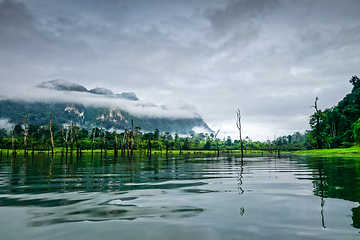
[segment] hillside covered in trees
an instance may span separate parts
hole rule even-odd
[[[318,98],[316,98],[314,107],[316,111],[310,117],[309,123],[310,123],[311,130],[307,136],[308,144],[314,148],[320,149],[323,148],[329,148],[348,147],[352,145],[357,141],[360,141],[360,80],[355,74],[349,81],[353,86],[351,93],[347,94],[336,106],[323,110],[317,109],[317,104]]]
[[[52,80],[41,83],[28,90],[31,92],[35,92],[32,96],[36,94],[46,96],[39,100],[16,98],[6,98],[0,99],[0,119],[4,119],[13,125],[21,124],[20,117],[29,115],[29,124],[43,126],[49,124],[49,114],[53,112],[53,122],[63,125],[68,125],[73,121],[79,126],[89,131],[93,130],[96,118],[99,124],[100,118],[104,120],[102,125],[106,129],[129,129],[131,126],[130,122],[132,118],[143,131],[154,131],[158,129],[162,132],[169,132],[183,134],[187,134],[195,127],[199,127],[209,132],[212,131],[192,106],[186,103],[176,103],[172,105],[163,105],[159,106],[149,103],[140,101],[134,92],[123,92],[117,95],[107,88],[95,88],[88,91],[84,86],[64,80]],[[52,97],[56,95],[56,100]]]

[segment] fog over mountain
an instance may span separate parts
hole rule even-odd
[[[0,101],[0,118],[3,118],[0,126],[7,128],[12,124],[20,123],[19,115],[23,116],[29,114],[37,116],[32,118],[32,124],[42,125],[47,123],[48,114],[54,111],[54,120],[62,124],[70,122],[73,119],[83,125],[89,126],[94,124],[94,119],[105,119],[105,127],[122,129],[130,127],[130,120],[134,118],[136,126],[140,126],[144,131],[152,131],[157,128],[162,131],[175,132],[186,134],[193,129],[197,130],[201,129],[207,132],[211,132],[211,130],[202,119],[195,107],[183,101],[174,101],[158,106],[152,103],[140,101],[134,93],[128,93],[115,94],[110,90],[105,88],[99,87],[89,90],[85,87],[79,84],[63,80],[55,79],[57,80],[45,81],[23,92],[12,95]]]
[[[238,138],[238,131],[236,127],[236,109],[241,109],[243,125],[243,135],[255,140],[265,140],[278,136],[309,129],[309,116],[314,112],[310,106],[314,104],[315,97],[319,97],[318,107],[323,110],[334,105],[352,90],[348,80],[354,75],[359,75],[360,57],[360,0],[329,0],[325,1],[301,0],[191,0],[149,0],[145,1],[123,0],[102,1],[96,0],[0,0],[0,94],[9,96],[22,95],[31,98],[84,98],[92,104],[108,102],[110,94],[118,106],[134,109],[132,113],[140,115],[147,114],[166,116],[193,116],[199,114],[212,129],[222,129],[218,136]],[[95,94],[79,91],[67,94],[54,92],[45,97],[27,90],[43,81],[60,78],[84,86]],[[175,105],[166,111],[160,106],[170,102],[184,100],[197,108],[197,113],[183,110],[183,106]],[[139,103],[125,101],[132,92],[140,99]]]

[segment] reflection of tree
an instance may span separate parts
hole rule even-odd
[[[325,203],[324,197],[334,198],[346,200],[354,202],[360,202],[360,193],[358,190],[360,186],[360,168],[359,163],[355,160],[344,159],[339,157],[335,158],[327,158],[325,161],[321,158],[313,158],[309,159],[309,163],[314,170],[316,169],[314,176],[313,187],[314,185],[314,195],[321,197],[321,213],[323,226],[325,227],[324,212],[323,208]],[[360,209],[358,207],[352,209],[352,218],[353,222],[352,226],[356,228],[360,228]]]
[[[239,194],[243,194],[244,192],[244,190],[242,188],[242,184],[243,184],[242,180],[243,176],[243,157],[241,157],[240,167],[240,171],[238,175],[237,182],[238,180],[238,186]],[[240,211],[239,215],[242,216],[244,215],[244,209],[245,211],[244,207],[240,207]]]
[[[243,170],[243,158],[241,158],[240,173],[238,175],[238,186],[239,194],[243,194],[244,192],[244,191],[241,186],[242,186]]]
[[[360,228],[360,207],[356,207],[358,208],[352,208],[352,218],[353,222],[352,226],[355,228]]]
[[[321,209],[322,225],[325,229],[326,228],[325,226],[324,209],[325,200],[324,199],[324,185],[322,169],[323,169],[323,165],[322,161],[319,161],[318,167],[319,166],[318,170],[320,183],[321,202]]]

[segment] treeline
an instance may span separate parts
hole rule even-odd
[[[17,150],[24,149],[26,140],[27,151],[38,150],[52,150],[51,132],[53,136],[54,147],[63,151],[88,150],[92,149],[128,151],[132,150],[148,150],[150,149],[163,151],[164,150],[212,150],[217,151],[240,150],[241,146],[240,140],[234,140],[229,136],[226,138],[220,139],[215,137],[214,133],[196,133],[192,131],[186,136],[180,136],[178,133],[172,134],[168,132],[162,133],[157,129],[153,132],[143,133],[140,127],[135,127],[131,130],[117,131],[109,131],[101,127],[96,127],[89,131],[89,130],[80,127],[73,123],[67,126],[61,125],[56,123],[52,123],[50,132],[50,125],[41,126],[30,124],[26,127],[26,132],[24,125],[18,124],[14,126],[12,130],[0,129],[0,148]],[[243,140],[244,150],[299,150],[304,149],[303,143],[305,139],[305,135],[297,132],[292,135],[280,137],[273,141],[262,142],[258,141],[252,141],[248,136]],[[24,141],[25,131],[27,137]]]
[[[323,111],[317,107],[318,98],[316,98],[314,106],[315,111],[313,115],[310,116],[310,124],[311,130],[307,136],[307,140],[313,148],[321,149],[322,148],[327,148],[350,147],[356,142],[360,142],[360,80],[355,74],[349,81],[353,86],[351,93],[347,94],[337,105],[326,109]]]

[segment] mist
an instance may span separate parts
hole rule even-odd
[[[110,108],[125,111],[137,117],[158,118],[183,119],[200,118],[200,116],[197,112],[195,107],[183,101],[170,101],[163,105],[159,105],[159,106],[149,102],[139,101],[134,101],[118,98],[111,98],[104,95],[99,95],[86,92],[80,92],[66,91],[32,87],[26,91],[8,95],[7,98],[16,101],[36,102],[59,103],[71,103],[82,104],[85,106]]]

